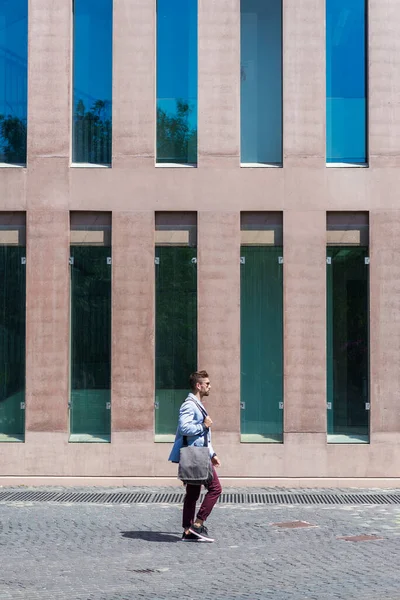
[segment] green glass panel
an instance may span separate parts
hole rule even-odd
[[[188,381],[190,373],[196,370],[197,366],[197,267],[196,263],[197,249],[192,247],[178,247],[167,246],[156,248],[156,372],[155,435],[175,435],[179,408],[188,393]]]
[[[26,320],[25,316],[26,282],[26,267],[22,259],[27,254],[24,246],[0,246],[0,431],[1,439],[8,439],[23,440],[24,433],[25,371],[25,332]]]
[[[368,441],[369,425],[369,284],[368,265],[365,260],[368,255],[368,249],[364,247],[346,247],[340,246],[327,249],[327,274],[327,398],[328,402],[327,419],[328,435],[338,436],[331,441]]]
[[[111,412],[110,408],[111,394],[111,267],[107,258],[111,256],[111,248],[99,246],[71,246],[71,255],[73,262],[71,269],[71,405],[70,416],[70,433],[91,436],[101,439],[107,440],[111,433]]]
[[[254,246],[241,246],[241,425],[241,440],[252,442],[281,442],[283,438],[283,412],[282,408],[283,396],[283,264],[279,259],[282,255],[282,247]]]

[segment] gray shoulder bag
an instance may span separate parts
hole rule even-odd
[[[204,433],[204,446],[188,446],[187,440],[187,436],[183,436],[183,445],[180,451],[180,457],[178,471],[178,478],[186,484],[197,485],[209,485],[213,478],[213,470],[208,445],[208,430],[206,429]],[[207,414],[197,402],[196,404],[206,418]]]

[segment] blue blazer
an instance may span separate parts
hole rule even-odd
[[[186,436],[188,445],[205,446],[204,434],[206,429],[203,423],[205,417],[198,406],[199,404],[207,415],[207,412],[202,403],[191,393],[190,393],[180,408],[178,426],[176,434],[175,441],[168,460],[175,463],[179,463],[180,451],[183,445],[183,437]],[[214,453],[211,443],[211,433],[208,429],[208,445],[211,457]]]

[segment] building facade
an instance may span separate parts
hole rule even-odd
[[[223,463],[220,474],[227,483],[398,485],[400,450],[400,269],[397,262],[400,254],[400,9],[396,0],[289,0],[262,2],[251,0],[108,0],[20,0],[4,3],[1,76],[0,261],[0,482],[67,481],[176,482],[176,466],[167,462],[179,403],[184,399],[190,369],[207,369],[213,386],[208,405],[213,422],[214,445]],[[12,12],[19,5],[27,33],[12,30]]]

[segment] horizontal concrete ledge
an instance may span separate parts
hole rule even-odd
[[[6,163],[0,163],[0,168],[16,168],[20,169],[22,168],[26,168],[27,166],[26,164],[22,164]]]
[[[400,478],[267,478],[219,477],[224,488],[231,487],[237,488],[250,487],[258,488],[263,487],[296,488],[300,489],[313,488],[352,488],[385,489],[400,489]],[[172,486],[177,487],[182,487],[182,483],[174,477],[63,477],[39,476],[33,477],[11,476],[0,476],[0,487],[30,486],[94,487],[133,487],[137,486],[160,487]]]
[[[283,168],[283,164],[279,163],[240,163],[240,167],[243,168]]]
[[[333,163],[326,163],[326,167],[329,168],[368,168],[370,164],[366,163],[346,163],[337,162]]]
[[[197,168],[197,164],[193,163],[157,163],[156,161],[155,166],[157,168]]]
[[[87,163],[71,163],[69,168],[83,168],[98,169],[96,168],[105,169],[111,169],[112,165],[107,164]]]

